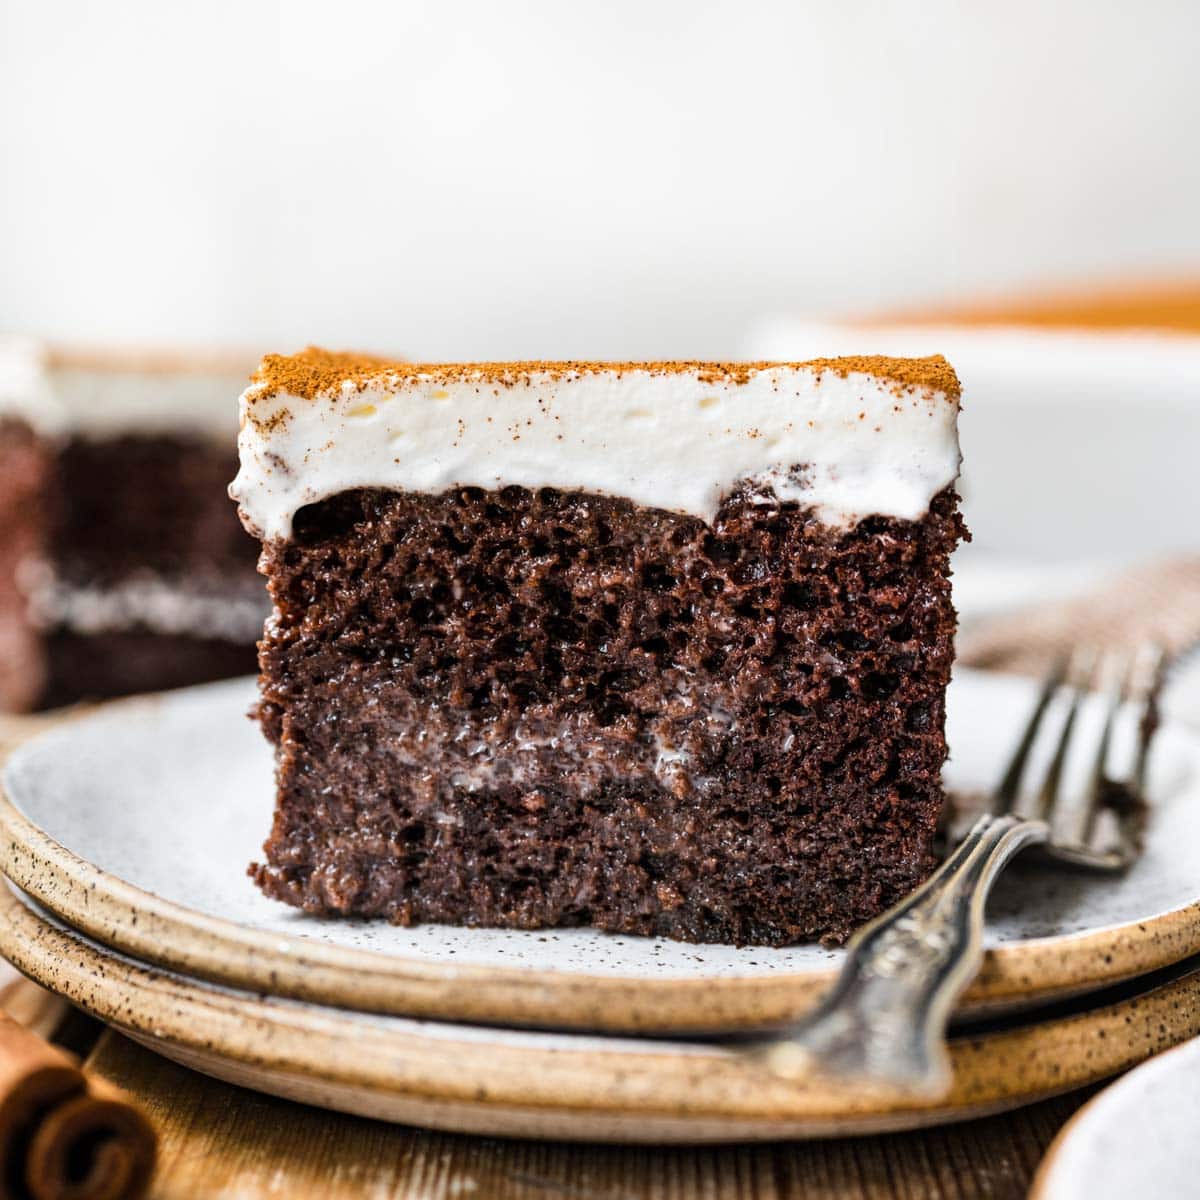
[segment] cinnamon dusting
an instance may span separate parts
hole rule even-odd
[[[960,396],[961,386],[952,366],[940,355],[923,358],[894,358],[882,356],[861,356],[815,359],[796,363],[672,361],[632,362],[569,362],[537,361],[430,364],[411,363],[358,353],[336,352],[310,347],[294,355],[266,355],[252,380],[260,386],[247,397],[250,402],[283,393],[308,401],[338,393],[348,384],[361,391],[373,383],[411,381],[444,384],[464,382],[494,384],[509,387],[530,382],[533,377],[562,379],[594,374],[642,371],[657,375],[682,373],[693,374],[703,382],[743,384],[761,370],[776,368],[830,371],[842,377],[858,372],[892,382],[902,389],[926,389],[941,392],[953,400]]]

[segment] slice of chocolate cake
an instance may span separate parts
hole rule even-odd
[[[13,341],[0,345],[0,374],[20,423],[10,420],[0,431],[0,457],[25,464],[19,474],[0,483],[0,504],[15,504],[23,515],[0,536],[0,643],[14,648],[4,672],[19,681],[1,689],[3,707],[24,708],[165,688],[252,671],[267,600],[255,567],[257,548],[230,511],[225,490],[237,463],[232,447],[237,415],[230,398],[249,373],[235,361],[184,356],[78,353]],[[40,462],[35,479],[30,454]]]
[[[21,580],[43,560],[46,533],[45,506],[47,481],[50,475],[50,453],[28,422],[0,413],[0,633],[0,712],[25,710],[33,706],[44,690],[46,673],[39,632],[34,626]]]
[[[34,706],[44,691],[47,671],[41,636],[33,621],[24,584],[31,572],[42,570],[48,548],[48,506],[53,457],[51,440],[58,426],[56,411],[46,400],[32,344],[20,339],[0,340],[0,712],[24,711]]]
[[[963,532],[956,508],[958,380],[945,360],[841,359],[800,364],[532,363],[423,367],[312,351],[266,359],[242,402],[241,469],[231,489],[247,528],[260,537],[274,610],[261,645],[261,725],[277,749],[277,808],[263,863],[251,871],[267,894],[314,912],[526,928],[571,924],[697,940],[781,944],[823,936],[840,939],[920,882],[932,867],[931,843],[942,805],[943,721],[955,621],[948,576],[950,554]]]

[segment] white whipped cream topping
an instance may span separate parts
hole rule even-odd
[[[287,539],[299,508],[350,489],[375,487],[435,494],[456,486],[544,486],[623,497],[635,503],[712,520],[725,496],[747,480],[778,498],[812,507],[827,524],[846,525],[873,514],[916,520],[958,475],[957,400],[936,391],[862,373],[782,365],[758,369],[742,382],[705,380],[698,371],[668,372],[631,369],[563,374],[535,373],[505,385],[486,379],[445,380],[432,376],[385,376],[361,388],[348,381],[338,393],[307,400],[253,385],[241,397],[240,470],[230,490],[249,530],[267,539]]]
[[[63,411],[66,430],[75,436],[95,441],[127,434],[141,435],[184,434],[232,441],[236,428],[236,408],[231,398],[244,386],[248,372],[233,374],[202,372],[146,372],[135,370],[56,366],[49,371],[49,388]]]
[[[239,586],[219,577],[173,579],[144,571],[110,585],[74,585],[59,577],[48,563],[26,563],[20,573],[19,585],[28,598],[30,618],[42,630],[63,629],[88,636],[139,629],[158,634],[209,638],[237,643],[253,643],[260,637],[271,606],[264,588]]]
[[[0,418],[16,418],[44,436],[58,435],[65,428],[66,414],[50,389],[40,345],[31,339],[14,336],[0,337]]]
[[[231,399],[244,385],[253,365],[218,367],[209,360],[114,354],[75,361],[30,338],[4,337],[0,339],[0,415],[15,415],[47,437],[69,436],[98,440],[126,435],[186,434],[232,440],[236,430],[236,407]]]

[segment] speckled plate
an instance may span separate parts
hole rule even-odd
[[[1065,1126],[1047,1152],[1031,1191],[1031,1200],[1125,1200],[1136,1195],[1161,1200],[1186,1200],[1200,1193],[1200,1140],[1196,1136],[1200,1123],[1200,1039],[1194,1039],[1142,1065],[1089,1102]]]
[[[247,993],[148,968],[45,917],[0,886],[0,951],[34,979],[167,1057],[221,1079],[302,1102],[390,1121],[478,1134],[613,1142],[717,1142],[834,1136],[915,1128],[1001,1111],[1104,1078],[1200,1030],[1200,968],[1193,963],[1168,980],[1091,1008],[956,1039],[951,1043],[952,1087],[941,1101],[902,1101],[858,1087],[838,1088],[816,1079],[782,1082],[728,1046],[490,1028],[369,1014]]]
[[[2,776],[9,799],[0,801],[0,869],[68,923],[109,946],[188,975],[261,992],[376,1012],[459,1020],[623,1032],[708,1031],[779,1022],[801,1013],[830,981],[841,954],[812,945],[780,950],[685,944],[578,929],[537,932],[472,930],[433,925],[408,930],[383,923],[316,919],[264,898],[244,874],[271,824],[272,758],[255,725],[245,718],[255,687],[246,679],[111,705],[46,733],[16,750]],[[1017,867],[1005,877],[989,911],[989,955],[966,1000],[968,1008],[1009,1006],[1080,991],[1160,967],[1200,951],[1200,741],[1185,728],[1167,726],[1155,746],[1152,787],[1156,810],[1144,859],[1122,880]],[[965,794],[987,790],[1008,751],[1008,737],[1032,702],[1029,682],[961,671],[951,689],[949,785]]]

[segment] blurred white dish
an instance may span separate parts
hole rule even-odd
[[[1197,1196],[1200,1186],[1200,1039],[1194,1039],[1145,1063],[1096,1097],[1066,1126],[1048,1152],[1031,1192],[1032,1200],[1124,1200],[1136,1196],[1165,1200]]]
[[[1194,491],[1200,436],[1200,338],[1139,333],[1108,334],[1011,328],[916,327],[816,323],[782,319],[763,323],[750,337],[746,357],[787,360],[823,355],[878,353],[904,356],[943,353],[955,367],[964,386],[960,431],[964,460],[962,491],[966,516],[975,540],[959,552],[962,565],[983,559],[1114,564],[1171,552],[1200,551]]]

